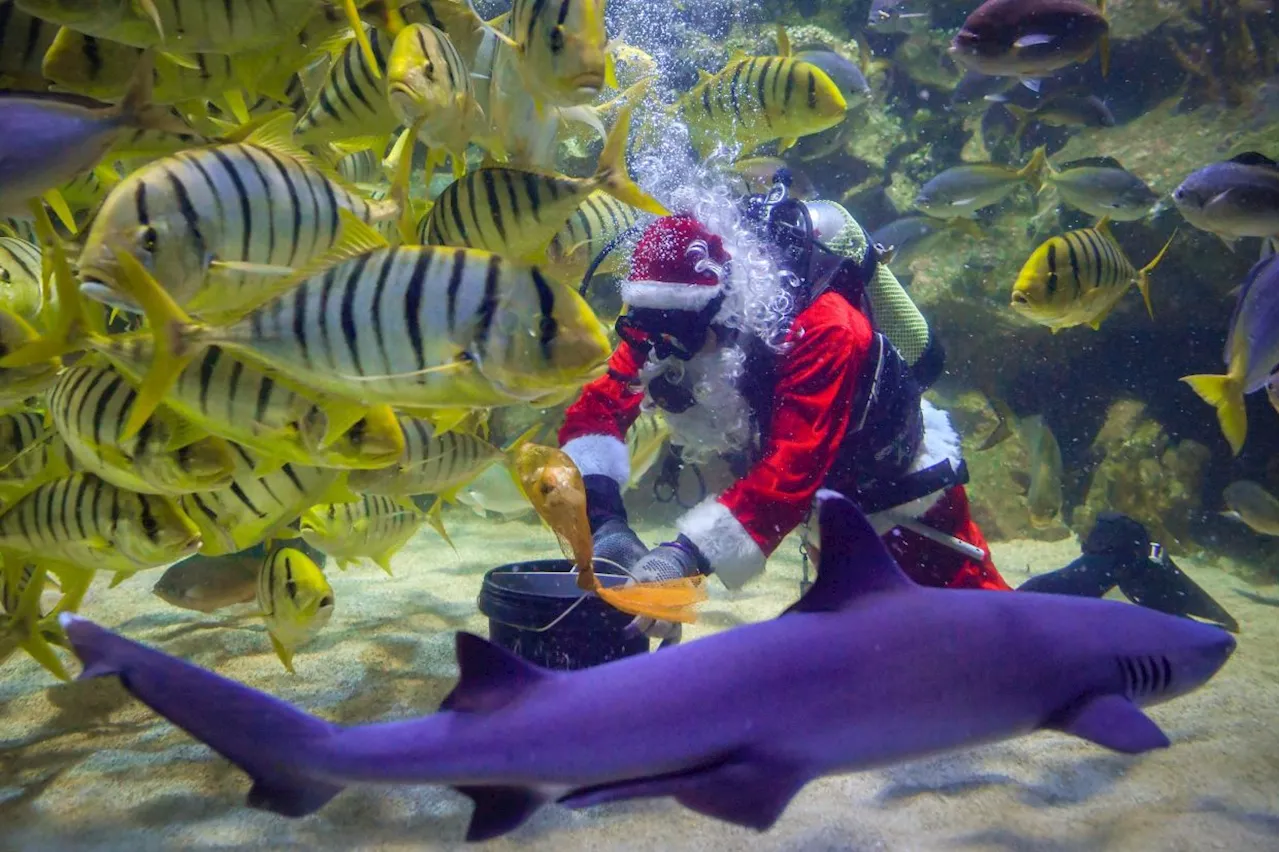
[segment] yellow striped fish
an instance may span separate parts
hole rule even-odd
[[[387,408],[347,412],[331,401],[322,402],[222,348],[212,345],[183,370],[164,400],[169,408],[201,429],[237,443],[274,461],[336,468],[381,468],[397,459],[406,445],[394,414]],[[154,354],[154,341],[149,333],[93,338],[90,344],[135,383],[143,381]]]
[[[46,584],[46,570],[29,561],[10,560],[0,566],[0,666],[17,648],[22,648],[43,667],[62,680],[71,679],[50,644],[49,638],[58,636],[59,630],[41,610],[40,598]]]
[[[780,139],[779,152],[789,149],[799,137],[820,132],[844,121],[847,103],[839,89],[826,73],[815,65],[786,55],[752,57],[741,55],[731,59],[716,75],[703,74],[699,83],[675,103],[673,110],[687,125],[693,145],[702,156],[707,156],[721,144],[741,146],[740,155],[745,156],[764,143]]]
[[[379,154],[371,149],[365,149],[347,154],[338,159],[335,167],[337,172],[342,179],[353,185],[372,185],[382,182],[384,177]]]
[[[219,100],[229,91],[247,87],[254,91],[281,93],[305,53],[297,49],[284,48],[246,54],[194,53],[182,65],[161,55],[157,58],[153,74],[152,103],[179,104],[186,101]],[[114,101],[124,94],[144,49],[101,39],[69,29],[62,29],[45,55],[42,66],[43,74],[61,89],[105,101]]]
[[[49,394],[49,409],[58,432],[84,469],[119,487],[144,493],[173,495],[221,488],[230,484],[236,463],[229,445],[223,439],[201,433],[166,408],[157,409],[135,436],[123,441],[118,437],[136,399],[136,391],[121,373],[109,367],[78,364],[61,374]]]
[[[217,345],[240,352],[308,388],[367,405],[395,405],[412,409],[488,407],[561,395],[601,371],[611,350],[602,325],[575,290],[548,279],[537,268],[512,263],[499,255],[474,250],[437,247],[377,248],[308,278],[287,294],[225,327],[195,326],[130,255],[122,255],[130,277],[129,292],[144,306],[153,327],[166,333],[146,382],[148,403],[136,406],[132,429],[137,427],[203,345]],[[348,216],[347,227],[365,228],[367,245],[381,242],[380,236]]]
[[[14,0],[17,6],[32,15],[99,38],[137,47],[158,47],[176,53],[233,53],[268,47],[297,33],[311,16],[327,0],[223,0],[219,2],[204,0]]]
[[[425,419],[400,414],[398,421],[405,437],[405,449],[395,464],[379,469],[353,471],[348,479],[351,489],[358,493],[405,497],[427,493],[438,494],[451,501],[458,490],[471,481],[489,466],[502,460],[502,450],[475,435],[453,431],[439,432]]]
[[[7,487],[54,478],[71,472],[73,459],[69,457],[64,443],[53,428],[45,425],[43,414],[33,411],[23,411],[0,416],[0,484]],[[7,500],[7,495],[0,491],[0,501]]]
[[[327,495],[345,492],[345,488],[338,488],[341,471],[286,463],[277,470],[262,476],[254,476],[252,471],[261,467],[262,460],[240,447],[232,445],[242,464],[241,471],[229,487],[218,490],[187,494],[179,498],[181,507],[196,525],[205,541],[201,553],[208,556],[220,556],[245,550],[275,535],[293,523],[306,508],[325,499]]]
[[[31,323],[35,322],[42,306],[42,288],[41,283],[42,253],[38,244],[13,237],[0,237],[0,307]]]
[[[624,203],[658,215],[667,215],[667,210],[632,181],[626,170],[624,157],[630,122],[630,108],[623,108],[605,143],[595,175],[589,178],[577,178],[497,167],[480,168],[446,188],[420,226],[419,235],[424,244],[476,247],[533,262],[541,258],[553,237],[591,193],[601,189]]]
[[[337,241],[340,211],[347,210],[366,223],[394,219],[398,208],[394,202],[368,202],[344,188],[289,144],[282,120],[272,120],[253,133],[246,142],[183,151],[135,171],[112,190],[90,228],[79,263],[83,291],[94,298],[127,305],[118,290],[119,261],[115,249],[132,254],[159,278],[177,301],[199,314],[235,315],[268,299],[290,272],[332,249]]]
[[[285,547],[273,550],[263,562],[258,575],[257,604],[267,627],[272,646],[284,666],[290,673],[294,672],[292,660],[297,648],[306,643],[329,622],[335,603],[334,594],[321,569],[312,559],[300,550]]]
[[[486,23],[475,12],[466,0],[396,0],[390,5],[398,5],[397,12],[406,24],[427,24],[443,32],[469,65],[474,59],[486,32]],[[379,0],[361,8],[361,14],[387,29],[394,29],[384,25],[387,2]]]
[[[123,575],[171,563],[196,551],[202,543],[198,528],[168,498],[122,490],[90,473],[75,473],[40,485],[0,514],[0,552],[7,561],[12,555],[68,564],[91,570],[113,571]]]
[[[62,362],[56,357],[21,366],[0,368],[0,411],[8,410],[23,403],[29,398],[44,392],[54,383]],[[0,308],[0,358],[39,340],[34,328],[20,317]]]
[[[322,86],[294,127],[294,134],[300,143],[310,145],[357,138],[368,141],[371,147],[378,138],[385,145],[385,137],[395,130],[399,122],[386,93],[384,82],[387,71],[386,56],[391,44],[374,28],[370,40],[375,64],[371,67],[357,42],[353,40],[345,45],[340,55],[333,63]]]
[[[515,0],[499,37],[515,52],[523,85],[539,105],[571,107],[590,103],[606,85],[617,87],[615,73],[604,22],[604,0]]]
[[[43,57],[54,41],[59,30],[58,26],[31,15],[20,9],[12,2],[0,3],[0,80],[4,81],[5,88],[28,91],[44,91],[48,85],[41,68]]]
[[[428,148],[427,175],[432,174],[446,152],[451,157],[454,176],[459,177],[466,172],[465,152],[470,141],[483,143],[489,131],[488,122],[476,99],[470,73],[458,51],[443,32],[430,25],[416,24],[404,28],[396,37],[386,66],[386,97],[398,122],[410,127],[417,126],[417,136]]]
[[[1173,236],[1149,263],[1136,270],[1111,234],[1104,218],[1095,228],[1075,230],[1049,239],[1039,246],[1025,263],[1013,286],[1011,304],[1014,311],[1056,332],[1064,328],[1085,324],[1096,330],[1133,283],[1137,285],[1148,311],[1152,315],[1148,276],[1164,256],[1172,242]]]
[[[358,501],[315,505],[303,513],[300,522],[301,537],[307,543],[334,558],[343,569],[365,558],[370,559],[391,575],[391,559],[419,530],[428,516],[406,499],[395,499],[387,496],[364,494]]]
[[[552,239],[547,249],[546,270],[559,280],[574,284],[580,283],[592,261],[623,232],[639,223],[646,216],[640,210],[615,198],[603,191],[597,190],[589,195],[569,217]],[[595,274],[614,274],[621,270],[627,261],[629,253],[621,248],[612,251],[596,269]]]

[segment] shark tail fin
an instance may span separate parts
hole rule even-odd
[[[84,666],[81,678],[116,675],[131,694],[244,770],[255,782],[248,796],[248,805],[295,818],[316,811],[341,791],[342,787],[308,777],[299,757],[315,752],[315,744],[332,735],[338,728],[273,697],[163,653],[131,641],[82,618],[64,612],[58,618],[75,653]]]

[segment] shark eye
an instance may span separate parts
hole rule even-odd
[[[551,30],[549,42],[550,48],[553,53],[558,53],[562,51],[564,47],[564,40],[563,27],[558,25]]]

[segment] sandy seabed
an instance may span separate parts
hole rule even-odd
[[[1206,689],[1148,711],[1174,742],[1170,749],[1135,757],[1116,754],[1081,740],[1050,732],[890,769],[819,780],[804,788],[772,831],[763,835],[688,812],[669,799],[616,804],[577,812],[550,805],[515,832],[483,848],[555,850],[1044,850],[1242,850],[1277,849],[1277,589],[1250,587],[1205,562],[1181,559],[1180,564],[1239,618],[1239,650]],[[10,660],[0,672],[0,851],[297,848],[311,850],[453,849],[461,847],[471,803],[441,787],[352,787],[315,815],[294,821],[243,806],[248,781],[242,773],[128,696],[114,679],[59,684],[27,658]],[[329,572],[338,605],[328,628],[295,658],[296,676],[282,670],[258,621],[177,610],[149,594],[160,571],[140,574],[114,590],[97,586],[81,611],[106,626],[298,704],[330,720],[345,723],[408,717],[432,711],[456,681],[452,633],[460,628],[484,634],[488,625],[475,606],[483,571],[500,563],[556,555],[551,533],[529,523],[485,521],[457,511],[446,516],[458,554],[426,530],[397,556],[391,579],[372,566]],[[715,584],[700,623],[685,638],[775,616],[797,596],[800,571],[798,551],[790,539],[770,562],[768,575],[745,592],[731,595]],[[996,543],[994,557],[1011,584],[1066,563],[1080,552],[1070,541]],[[646,541],[662,541],[669,529],[639,526]],[[732,708],[706,708],[710,717]]]

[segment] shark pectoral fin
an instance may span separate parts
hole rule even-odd
[[[708,816],[761,831],[769,829],[780,816],[796,793],[810,780],[811,776],[792,765],[769,757],[746,753],[677,773],[641,778],[575,791],[559,800],[560,804],[574,809],[628,799],[672,796],[683,806]]]
[[[822,569],[813,585],[806,594],[783,614],[840,611],[854,601],[870,594],[913,589],[915,585],[902,571],[870,524],[850,500],[834,491],[824,489],[818,492]]]
[[[467,842],[478,842],[492,839],[509,832],[520,826],[540,807],[548,801],[548,797],[530,788],[493,786],[460,786],[453,788],[470,798],[474,804],[474,809],[466,837]]]
[[[1170,740],[1158,726],[1127,698],[1117,694],[1107,694],[1095,697],[1071,709],[1064,717],[1047,726],[1122,753],[1135,754],[1170,746]]]
[[[458,684],[441,704],[441,709],[457,712],[488,712],[504,706],[525,690],[553,673],[529,663],[481,637],[460,631],[456,638],[456,655],[460,671]]]

